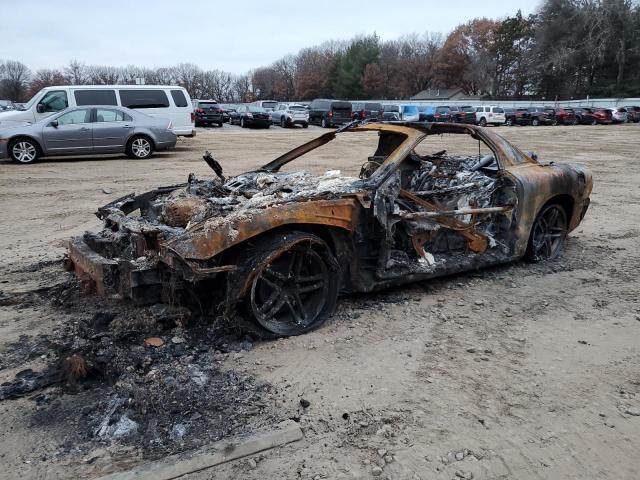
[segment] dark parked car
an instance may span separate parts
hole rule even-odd
[[[419,121],[434,122],[450,122],[452,117],[450,108],[447,106],[421,106],[423,107],[418,107],[419,111]]]
[[[605,108],[594,108],[594,114],[596,118],[597,123],[603,125],[608,125],[613,123],[612,113],[609,109]]]
[[[229,122],[231,112],[235,112],[237,108],[237,105],[233,104],[219,104],[220,106],[223,110],[223,120],[224,124]]]
[[[574,112],[576,119],[576,124],[589,125],[597,125],[597,119],[592,109],[584,107],[578,107],[574,108]]]
[[[0,158],[9,157],[15,162],[26,164],[36,162],[40,157],[70,155],[91,155],[107,153],[125,153],[130,157],[136,159],[147,159],[157,150],[161,150],[175,146],[177,138],[173,132],[170,120],[150,116],[138,111],[122,107],[110,106],[84,106],[82,107],[71,107],[32,124],[25,123],[12,126],[0,127]]]
[[[530,107],[528,110],[531,120],[531,126],[548,125],[554,125],[556,120],[555,119],[555,114],[551,115],[546,108],[542,107]]]
[[[527,125],[531,125],[531,115],[527,108],[504,108],[505,116],[505,122],[507,126],[518,125],[523,126]]]
[[[321,125],[324,128],[342,125],[352,121],[352,105],[350,102],[330,99],[314,99],[310,105],[309,112],[309,123]]]
[[[457,123],[472,124],[476,124],[476,111],[475,107],[471,106],[449,106],[451,116],[450,121]]]
[[[566,107],[562,107],[555,110],[557,125],[575,125],[577,120],[573,108]]]
[[[630,122],[639,123],[640,121],[640,106],[625,106],[627,107],[623,107],[627,110],[628,116],[628,121]]]
[[[224,120],[223,118],[224,110],[216,101],[211,100],[196,100],[192,103],[194,104],[195,124],[196,127],[200,126],[216,124],[222,128]]]
[[[271,124],[271,114],[264,108],[256,105],[250,104],[248,105],[241,105],[237,107],[236,111],[231,113],[229,123],[232,125],[236,124],[241,126],[242,128],[255,127],[270,128]]]
[[[382,119],[384,111],[382,104],[378,103],[370,102],[352,102],[352,119],[355,120],[369,119],[374,120],[378,120]]]
[[[385,121],[396,121],[400,120],[400,105],[383,105],[383,112],[382,119]]]
[[[190,175],[188,183],[161,188],[138,195],[131,194],[99,208],[98,215],[104,222],[104,229],[71,238],[66,266],[82,279],[86,290],[147,304],[176,302],[191,308],[210,319],[219,316],[266,337],[298,335],[318,327],[334,312],[340,294],[368,292],[525,258],[536,262],[560,256],[568,233],[577,228],[588,209],[593,175],[582,165],[548,162],[540,163],[488,129],[469,125],[434,123],[427,125],[370,123],[323,134],[252,171],[225,179],[220,164],[208,154],[204,158],[218,177],[198,179]],[[323,181],[326,177],[297,173],[292,161],[307,167],[306,154],[338,137],[357,146],[367,134],[379,134],[374,156],[348,154],[352,166],[364,164],[358,176],[340,177],[337,183]],[[482,143],[490,154],[469,156],[467,151],[456,152],[456,147],[467,139]],[[260,154],[249,148],[246,157],[254,159]],[[469,181],[474,182],[473,194],[469,195]]]

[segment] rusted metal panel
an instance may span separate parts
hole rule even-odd
[[[108,291],[113,291],[116,286],[117,276],[118,262],[104,257],[90,249],[81,237],[73,237],[69,243],[69,258],[73,264],[76,274],[80,279],[85,281],[90,280],[97,293],[104,296]]]
[[[233,221],[228,221],[221,224],[205,222],[192,231],[185,237],[180,237],[167,243],[167,250],[175,253],[188,260],[206,260],[231,247],[255,236],[280,226],[290,224],[315,224],[339,227],[351,231],[355,228],[355,217],[354,212],[359,204],[357,197],[331,200],[315,200],[304,202],[284,203],[257,213],[253,212],[250,216],[242,216]]]

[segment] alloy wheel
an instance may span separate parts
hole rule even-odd
[[[538,260],[555,258],[560,252],[564,242],[567,232],[567,222],[566,215],[563,208],[558,205],[551,205],[541,212],[534,225],[532,233],[531,246],[531,256],[534,260]]]
[[[13,157],[17,161],[21,163],[30,163],[34,161],[37,157],[37,149],[32,143],[24,141],[15,143],[12,148]]]
[[[287,334],[304,331],[314,324],[325,309],[330,295],[332,273],[319,253],[308,244],[301,243],[282,253],[267,264],[253,280],[250,295],[250,304],[252,312],[258,322],[269,331],[280,334]]]
[[[143,138],[137,138],[132,142],[131,146],[131,150],[134,156],[138,158],[144,158],[148,157],[151,153],[151,144],[147,139]]]

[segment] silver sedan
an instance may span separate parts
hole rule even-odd
[[[55,115],[32,124],[24,123],[9,125],[0,124],[0,158],[9,157],[17,163],[32,163],[44,156],[79,155],[110,153],[125,153],[132,158],[139,159],[149,158],[153,152],[175,146],[177,140],[169,120],[153,117],[127,108],[111,106],[85,106],[68,108]]]

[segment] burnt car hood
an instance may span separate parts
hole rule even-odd
[[[190,175],[188,183],[160,188],[138,195],[130,194],[100,208],[97,213],[98,217],[105,221],[106,227],[119,232],[134,232],[153,238],[146,243],[157,244],[160,252],[173,253],[185,259],[202,260],[211,257],[211,248],[197,248],[206,244],[216,243],[218,251],[251,237],[245,232],[241,235],[242,225],[254,225],[259,231],[262,224],[266,228],[278,223],[279,211],[286,211],[288,216],[300,216],[294,211],[297,205],[306,216],[313,207],[307,202],[335,203],[346,197],[353,197],[363,189],[363,181],[356,177],[341,176],[340,171],[334,170],[321,175],[314,175],[306,171],[288,172],[255,171],[242,174],[223,182],[215,178],[208,180],[199,180]],[[208,254],[197,253],[206,250]]]

